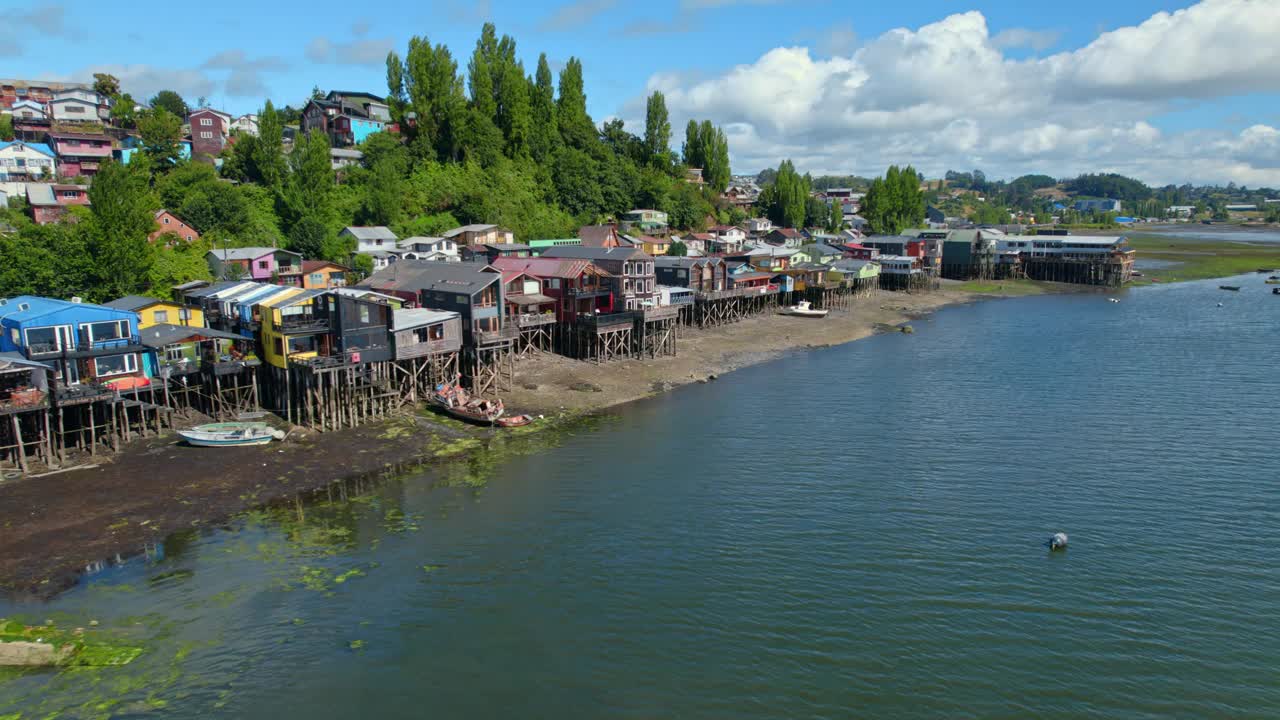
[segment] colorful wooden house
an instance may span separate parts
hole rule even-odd
[[[255,340],[239,335],[202,327],[191,327],[169,324],[159,324],[143,328],[140,333],[140,341],[147,349],[145,356],[148,374],[156,378],[173,378],[204,372],[220,375],[232,374],[261,364],[254,350]]]
[[[326,291],[290,288],[288,292],[260,304],[261,324],[259,334],[264,362],[277,368],[288,369],[290,361],[315,358],[324,350],[329,330],[328,316],[321,317],[316,314],[316,298],[324,295]]]
[[[461,260],[471,262],[482,262],[491,263],[500,258],[527,258],[532,256],[532,251],[529,245],[511,243],[485,243],[461,247]]]
[[[613,296],[607,279],[608,275],[587,260],[544,258],[499,258],[493,265],[504,273],[520,271],[541,281],[541,293],[554,301],[557,319],[561,322],[570,322],[579,315],[599,315],[613,312]]]
[[[287,272],[279,274],[278,281],[282,284],[305,289],[329,289],[342,287],[346,285],[351,268],[333,262],[322,260],[303,260],[298,272]]]
[[[159,324],[171,324],[192,327],[205,327],[204,313],[202,309],[185,306],[177,302],[136,295],[131,295],[104,303],[105,306],[128,312],[135,312],[138,316],[138,328],[142,329]]]
[[[399,297],[420,307],[456,311],[461,315],[465,342],[468,346],[475,346],[482,335],[502,332],[504,324],[502,270],[484,263],[465,262],[449,263],[415,260],[404,260],[375,273],[356,286]]]
[[[393,343],[393,358],[398,361],[460,351],[462,342],[462,323],[460,314],[453,311],[445,311],[422,308],[393,310],[392,319]]]
[[[723,258],[709,257],[698,258],[665,256],[655,258],[655,275],[659,285],[671,287],[685,287],[697,292],[708,293],[725,291],[728,287],[728,266]]]
[[[279,275],[301,272],[302,256],[298,253],[277,248],[257,247],[245,247],[243,248],[216,249],[206,252],[206,258],[214,277],[224,279],[246,279],[270,281]]]
[[[614,297],[613,305],[616,310],[634,310],[649,306],[656,306],[656,278],[654,272],[654,258],[636,247],[597,248],[583,247],[555,247],[543,253],[542,258],[577,259],[586,260],[608,274]]]
[[[810,243],[797,248],[792,259],[794,263],[806,263],[822,265],[827,265],[843,257],[843,251],[822,243]]]
[[[18,352],[26,359],[43,363],[54,368],[60,383],[69,386],[88,384],[108,385],[124,389],[145,386],[147,381],[141,354],[146,351],[138,339],[138,317],[136,313],[100,305],[32,296],[20,296],[0,300],[0,352]]]

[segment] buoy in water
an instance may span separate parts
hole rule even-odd
[[[1066,533],[1058,532],[1051,537],[1048,544],[1051,550],[1061,550],[1066,549],[1068,542],[1068,537]]]

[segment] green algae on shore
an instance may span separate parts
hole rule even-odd
[[[27,625],[16,620],[0,619],[0,645],[9,645],[13,650],[49,647],[49,652],[29,655],[34,658],[47,658],[48,662],[32,662],[31,665],[51,665],[71,667],[101,667],[126,665],[143,653],[142,648],[117,644],[95,639],[83,628],[65,630],[52,624],[40,625]],[[15,651],[14,658],[20,654]]]

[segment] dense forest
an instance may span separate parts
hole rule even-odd
[[[346,225],[388,225],[401,237],[431,234],[472,222],[496,223],[512,229],[520,240],[576,236],[579,226],[604,221],[636,207],[667,211],[673,228],[697,230],[712,222],[735,222],[746,216],[717,200],[730,181],[729,148],[724,132],[708,121],[688,121],[679,153],[672,151],[673,132],[663,95],[656,92],[648,98],[643,136],[628,132],[620,119],[597,126],[588,113],[583,64],[571,57],[555,78],[544,53],[531,74],[517,58],[515,40],[486,23],[463,69],[446,46],[413,36],[403,54],[389,53],[386,64],[387,100],[401,134],[375,133],[359,146],[364,159],[335,182],[328,139],[318,132],[284,143],[285,125],[297,119],[296,109],[277,110],[269,99],[259,113],[259,134],[234,137],[222,157],[221,169],[178,158],[186,101],[170,90],[153,97],[147,110],[115,119],[138,132],[143,150],[126,166],[106,162],[91,185],[91,208],[72,208],[68,222],[36,227],[17,202],[0,219],[14,230],[0,235],[0,256],[13,259],[0,267],[0,296],[29,293],[103,300],[131,292],[165,296],[174,283],[207,276],[203,255],[210,247],[282,246],[309,257],[351,262],[351,248],[337,237]],[[155,229],[153,214],[159,207],[171,210],[202,234],[200,243],[148,243],[145,236]],[[104,89],[131,108],[134,104],[108,75],[100,78]],[[703,169],[704,186],[684,181],[687,167]]]

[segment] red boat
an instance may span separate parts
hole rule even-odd
[[[500,418],[493,423],[499,427],[510,428],[525,426],[531,424],[534,420],[533,416],[526,414]]]
[[[446,413],[461,420],[483,425],[493,425],[506,412],[501,399],[489,400],[472,396],[456,381],[449,384],[438,386],[436,392],[430,396],[431,403]]]

